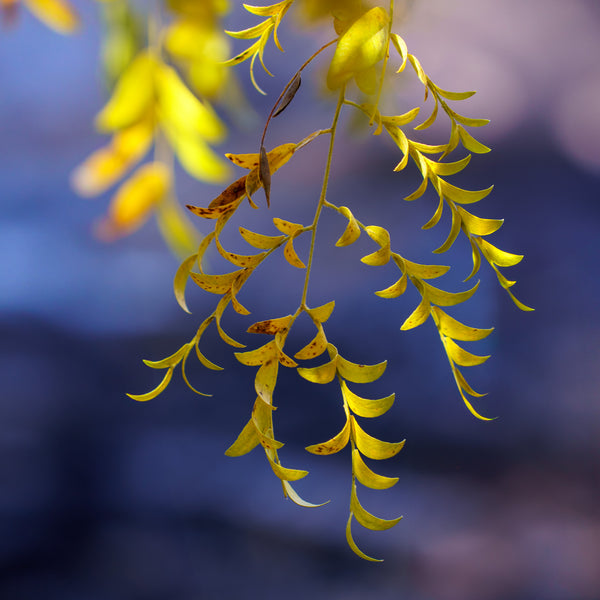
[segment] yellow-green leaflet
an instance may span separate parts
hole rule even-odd
[[[277,356],[277,349],[275,339],[260,347],[250,351],[233,353],[238,361],[247,366],[256,366],[261,365],[271,358]]]
[[[463,146],[468,150],[475,153],[481,154],[486,153],[491,151],[491,149],[477,140],[466,130],[460,125],[458,125],[458,134]]]
[[[282,483],[285,495],[296,504],[299,506],[309,508],[314,508],[323,506],[330,501],[323,502],[325,503],[315,504],[311,503],[304,500],[300,497],[288,481],[282,481]]]
[[[365,230],[369,236],[380,246],[380,249],[372,253],[361,258],[361,262],[373,266],[378,266],[387,264],[389,261],[391,256],[390,243],[390,237],[389,233],[385,228],[377,226],[367,226]]]
[[[349,419],[347,419],[345,424],[341,431],[337,435],[323,443],[313,445],[306,447],[306,450],[311,453],[319,455],[328,455],[336,453],[342,450],[347,445],[350,438],[351,426]]]
[[[432,252],[435,253],[443,253],[450,249],[451,246],[453,245],[459,234],[461,229],[461,218],[458,212],[454,206],[451,206],[452,218],[452,222],[450,231],[444,243],[439,247]]]
[[[302,269],[306,268],[306,266],[298,256],[294,248],[293,241],[295,236],[291,236],[286,244],[284,248],[284,256],[288,263],[294,267]]]
[[[281,232],[287,235],[292,235],[296,234],[302,230],[303,226],[297,223],[293,223],[279,218],[274,218],[273,222],[276,228]]]
[[[502,267],[507,267],[516,265],[523,259],[523,255],[519,255],[506,252],[492,245],[492,244],[481,238],[476,238],[476,243],[478,244],[488,261]]]
[[[393,478],[380,475],[375,473],[367,466],[362,458],[357,448],[352,451],[352,466],[354,474],[360,483],[372,489],[387,489],[393,486],[400,480],[397,476]]]
[[[434,305],[432,312],[439,330],[442,334],[450,338],[463,341],[474,341],[481,340],[488,336],[493,330],[493,328],[485,329],[476,328],[467,326],[453,318],[438,307]]]
[[[504,221],[503,219],[490,219],[478,217],[470,213],[458,205],[456,208],[460,214],[462,222],[469,232],[474,235],[484,236],[495,232],[501,227]]]
[[[317,333],[312,341],[295,354],[294,357],[300,360],[308,360],[319,356],[324,353],[327,348],[327,339],[321,323],[317,321]]]
[[[350,508],[358,523],[370,530],[386,530],[396,525],[403,517],[400,517],[390,520],[383,519],[376,517],[367,511],[360,503],[356,494],[356,486],[352,485]]]
[[[130,394],[126,394],[131,398],[137,401],[147,401],[152,399],[156,397],[165,390],[169,383],[172,377],[174,367],[170,367],[166,373],[163,379],[156,388],[145,394],[138,395]]]
[[[331,301],[326,304],[318,307],[312,308],[307,308],[306,311],[311,317],[314,321],[318,322],[323,323],[327,321],[331,315],[334,309],[335,305],[335,301]]]
[[[424,281],[422,283],[424,291],[427,297],[431,302],[440,306],[452,306],[463,302],[469,299],[479,287],[479,280],[474,287],[463,292],[453,293],[442,290],[431,285]]]
[[[395,393],[384,398],[378,399],[367,399],[360,397],[352,392],[348,387],[345,381],[342,381],[341,387],[344,399],[352,412],[359,416],[371,418],[379,416],[383,414],[389,410],[393,404],[395,399]]]
[[[372,382],[379,378],[384,372],[387,365],[387,361],[372,365],[360,364],[351,362],[338,355],[337,358],[337,370],[342,377],[347,380],[356,383],[365,383]]]
[[[230,290],[235,280],[243,271],[241,268],[240,270],[220,275],[213,275],[201,273],[190,272],[190,275],[193,281],[200,287],[206,291],[215,294],[224,294]]]
[[[455,363],[461,366],[475,366],[484,363],[491,356],[483,356],[475,355],[465,350],[457,344],[450,338],[444,336],[442,339],[443,343],[449,358]]]
[[[286,468],[274,460],[267,454],[268,459],[273,471],[278,478],[283,481],[295,481],[300,479],[304,477],[308,474],[308,471],[295,469]]]
[[[299,375],[310,382],[323,384],[332,382],[331,381],[335,378],[336,370],[337,357],[328,362],[317,367],[310,368],[298,367],[297,372],[298,370]]]
[[[427,297],[424,294],[418,306],[409,316],[400,327],[401,330],[406,331],[417,327],[423,324],[429,317],[431,309],[431,305]]]
[[[383,562],[383,559],[378,559],[371,557],[367,555],[359,549],[354,540],[352,536],[351,526],[353,515],[351,511],[346,527],[346,536],[347,542],[349,546],[353,551],[357,555],[365,560],[376,562]]]
[[[184,356],[191,348],[190,344],[186,344],[178,350],[175,353],[168,357],[158,361],[152,361],[144,359],[143,361],[145,365],[151,368],[158,369],[173,367],[177,365],[181,361]]]
[[[235,442],[225,451],[225,455],[231,457],[236,457],[244,455],[251,451],[260,443],[260,439],[257,433],[256,427],[253,420],[251,418],[246,424],[238,436]]]
[[[437,278],[447,273],[450,269],[450,267],[445,265],[426,265],[412,262],[403,258],[396,254],[397,255],[393,255],[394,261],[398,263],[398,258],[403,261],[399,265],[401,269],[405,270],[408,275],[422,279],[432,279]]]
[[[341,206],[338,211],[348,219],[348,223],[345,230],[340,238],[336,241],[336,246],[340,247],[349,245],[355,242],[360,236],[360,228],[351,211],[346,206]]]
[[[398,297],[404,293],[406,289],[407,285],[407,276],[405,272],[398,281],[383,290],[376,291],[375,294],[383,298],[390,299]]]
[[[355,418],[352,415],[350,418],[352,426],[353,436],[357,447],[360,452],[369,458],[376,460],[381,460],[390,458],[396,455],[404,447],[405,440],[395,443],[382,441],[366,433],[358,424]]]
[[[461,189],[439,178],[440,188],[440,193],[446,197],[460,204],[474,203],[481,200],[490,194],[494,186],[481,190],[474,191]]]
[[[276,357],[269,359],[261,365],[257,372],[255,379],[255,390],[259,398],[267,404],[272,405],[273,403],[273,392],[276,385],[279,363],[278,357]]]

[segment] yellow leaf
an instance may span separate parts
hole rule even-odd
[[[357,498],[355,485],[352,486],[350,508],[358,523],[368,529],[377,531],[386,530],[396,525],[402,518],[402,517],[390,520],[383,519],[376,517],[364,509]]]
[[[284,248],[284,256],[288,263],[292,266],[302,269],[306,268],[306,266],[300,259],[295,251],[293,243],[294,237],[290,237]]]
[[[253,419],[250,419],[244,427],[233,444],[225,451],[225,455],[231,457],[236,457],[244,455],[248,453],[261,443]]]
[[[405,68],[408,57],[408,51],[406,43],[403,38],[397,34],[393,33],[391,35],[391,39],[399,54],[402,60],[402,62],[397,72],[398,73],[402,72]]]
[[[269,334],[273,335],[281,331],[287,330],[293,318],[292,314],[286,316],[257,322],[250,326],[246,331],[250,333]]]
[[[259,398],[267,404],[272,405],[273,401],[272,395],[277,381],[279,362],[278,357],[267,359],[259,368],[255,378],[255,389]]]
[[[467,99],[475,95],[476,91],[458,92],[452,92],[445,90],[430,82],[430,84],[440,95],[449,100],[458,101]]]
[[[314,504],[306,501],[299,496],[288,481],[282,481],[284,492],[285,495],[296,504],[299,506],[309,508],[319,507],[325,505],[330,501],[318,504]]]
[[[473,390],[457,367],[453,367],[453,373],[458,386],[458,387],[466,392],[471,396],[476,397],[483,397],[487,395],[486,393],[480,393]]]
[[[337,358],[337,369],[342,378],[355,383],[365,383],[372,382],[379,378],[384,372],[387,365],[387,361],[372,365],[360,364],[354,363],[347,360],[338,355]]]
[[[246,10],[252,14],[259,16],[274,16],[281,12],[285,9],[291,4],[291,0],[283,0],[283,1],[272,5],[266,6],[259,6],[244,4],[243,5]]]
[[[487,125],[490,121],[487,119],[471,118],[462,116],[451,110],[449,110],[449,113],[455,120],[463,125],[474,127],[478,127]]]
[[[367,555],[359,549],[354,540],[352,536],[351,525],[353,514],[351,511],[346,527],[346,536],[347,542],[352,551],[360,557],[366,560],[374,562],[383,562],[383,560],[374,558]]]
[[[302,230],[303,226],[300,224],[294,223],[278,218],[273,218],[273,222],[276,228],[283,233],[287,235],[292,235],[296,234]]]
[[[415,192],[405,197],[404,196],[404,200],[409,201],[413,201],[421,197],[425,192],[427,188],[428,184],[428,178],[425,176],[423,180]]]
[[[277,462],[276,462],[267,455],[270,464],[275,474],[280,480],[285,481],[295,481],[305,477],[309,472],[304,470],[292,469],[283,467]]]
[[[215,294],[224,294],[230,290],[233,283],[237,277],[244,270],[240,269],[240,270],[224,274],[215,275],[190,272],[190,276],[197,285],[206,291]]]
[[[514,254],[501,250],[485,240],[481,238],[475,238],[476,242],[489,262],[491,262],[501,267],[507,267],[516,265],[523,259],[523,255]]]
[[[481,255],[478,247],[476,242],[476,238],[469,237],[469,241],[471,246],[472,252],[472,261],[473,267],[470,274],[464,281],[466,282],[477,274],[480,268],[481,262]]]
[[[221,319],[224,311],[227,306],[231,300],[231,294],[226,292],[219,301],[215,310],[215,320],[217,327],[218,332],[221,338],[229,345],[240,348],[246,347],[232,338],[224,331],[221,325]]]
[[[403,259],[404,267],[409,276],[411,275],[420,279],[433,279],[442,276],[450,270],[450,267],[445,265],[425,265],[412,262],[406,259]],[[395,255],[394,258],[395,260],[398,255]]]
[[[390,245],[390,237],[389,233],[385,228],[378,226],[367,226],[365,230],[369,236],[380,246],[380,249],[375,252],[361,258],[361,262],[373,266],[379,266],[387,264],[389,262],[391,254]]]
[[[387,28],[389,21],[389,17],[386,11],[380,7],[374,7],[356,20],[340,37],[332,60],[330,64],[327,76],[327,84],[330,89],[336,89],[340,87],[359,72],[369,69],[382,59],[386,51]]]
[[[285,240],[285,236],[268,236],[256,233],[241,227],[239,229],[241,235],[246,242],[252,246],[259,249],[267,250],[275,248]]]
[[[414,128],[416,130],[424,130],[430,127],[435,121],[437,117],[439,106],[439,102],[437,98],[438,97],[434,97],[434,107],[429,117],[422,123]]]
[[[277,357],[277,349],[274,339],[266,344],[256,349],[244,352],[236,352],[235,355],[236,359],[243,364],[249,366],[256,366],[264,364],[269,359]]]
[[[169,383],[172,377],[174,367],[170,367],[166,373],[163,379],[156,388],[149,392],[145,394],[137,395],[131,394],[127,394],[127,396],[137,401],[148,401],[156,397],[165,390]]]
[[[501,227],[504,221],[503,219],[490,219],[477,217],[459,206],[456,208],[461,216],[461,219],[467,230],[474,235],[484,236],[495,232]]]
[[[161,369],[175,366],[181,361],[183,357],[190,348],[190,344],[185,344],[172,355],[164,359],[157,361],[143,360],[144,364],[150,368]]]
[[[456,340],[465,341],[476,341],[481,340],[488,336],[493,330],[493,328],[485,329],[476,328],[467,326],[453,318],[435,305],[431,310],[439,330],[443,335]]]
[[[432,302],[440,306],[452,306],[466,301],[473,295],[478,288],[479,280],[473,288],[472,288],[463,292],[453,293],[442,290],[431,285],[424,281],[422,283],[427,298]]]
[[[407,277],[405,272],[399,280],[384,290],[376,291],[375,294],[380,297],[388,299],[397,298],[405,292],[407,285]]]
[[[339,211],[349,220],[345,230],[342,235],[337,241],[335,245],[339,247],[350,245],[356,241],[360,236],[360,228],[351,211],[346,206],[340,206]]]
[[[442,215],[443,211],[444,204],[445,204],[443,196],[440,196],[438,206],[434,214],[431,218],[426,224],[422,226],[422,229],[425,230],[429,229],[435,226],[439,221]],[[423,180],[426,181],[428,180]]]
[[[80,19],[66,0],[26,0],[29,10],[33,13],[42,21],[57,32],[67,34],[72,33],[80,27]]]
[[[405,320],[400,329],[404,331],[418,327],[426,321],[429,316],[431,308],[430,302],[424,294],[421,301],[417,307],[406,320]]]
[[[101,131],[113,131],[131,126],[144,117],[154,101],[154,94],[153,75],[156,68],[156,60],[147,52],[141,52],[130,64],[120,77],[108,102],[96,117],[96,126]]]
[[[357,449],[352,450],[352,466],[354,474],[360,483],[372,489],[388,489],[397,483],[399,478],[395,477],[393,478],[380,475],[373,472],[365,463]]]
[[[420,81],[427,87],[428,82],[428,78],[423,69],[418,59],[412,54],[408,54],[408,58],[412,65]]]
[[[320,321],[317,325],[317,333],[312,341],[295,354],[294,357],[300,360],[308,360],[320,356],[327,348],[327,339]]]
[[[195,264],[198,257],[195,253],[183,261],[177,270],[174,279],[174,293],[178,303],[184,311],[191,314],[191,312],[187,306],[185,298],[185,289],[191,270]]]
[[[430,170],[439,176],[449,176],[457,173],[463,170],[469,163],[471,159],[471,155],[470,154],[458,161],[445,163],[443,162],[437,162],[427,159],[427,163]]]
[[[140,227],[148,218],[159,202],[163,200],[171,185],[171,172],[163,163],[153,162],[142,166],[126,181],[120,186],[110,203],[108,218],[99,224],[98,232],[103,239],[110,239],[129,233]]]
[[[329,303],[313,308],[305,308],[306,312],[309,314],[313,321],[323,323],[327,321],[331,315],[334,309],[335,305],[335,301],[330,301]]]
[[[347,420],[343,428],[337,435],[323,443],[313,445],[306,447],[306,450],[311,453],[321,455],[330,455],[341,451],[348,443],[350,437],[351,427],[350,421]]]
[[[360,452],[369,458],[376,460],[381,460],[390,458],[396,455],[404,446],[406,440],[396,443],[384,442],[367,434],[358,424],[355,418],[351,415],[352,433],[357,447]]]
[[[466,130],[460,124],[458,127],[458,132],[461,141],[464,147],[468,150],[475,153],[481,154],[485,153],[490,152],[491,149],[477,140]]]
[[[342,381],[341,387],[343,396],[351,411],[357,415],[363,417],[371,418],[379,416],[383,414],[389,410],[393,404],[395,399],[395,394],[379,399],[366,399],[358,396],[349,389],[345,381]]]
[[[457,203],[464,204],[478,202],[490,194],[494,186],[490,186],[488,189],[474,191],[462,189],[452,185],[442,179],[439,179],[440,187],[440,193]]]
[[[461,366],[474,366],[482,364],[490,358],[490,356],[483,356],[475,355],[465,350],[457,344],[450,338],[444,336],[442,339],[443,343],[449,358],[455,363]]]
[[[450,205],[451,210],[452,214],[452,222],[450,231],[444,243],[439,247],[432,252],[434,253],[443,253],[450,249],[459,235],[461,228],[461,218],[459,214],[454,205]]]
[[[329,383],[336,377],[336,371],[337,357],[322,365],[316,367],[310,368],[299,367],[297,370],[300,376],[309,381],[315,383],[324,384]]]

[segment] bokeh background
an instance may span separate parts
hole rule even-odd
[[[480,348],[494,357],[470,376],[475,388],[490,392],[477,406],[496,421],[478,422],[462,406],[435,333],[427,326],[402,335],[397,329],[418,299],[408,294],[397,302],[383,301],[371,293],[393,282],[391,270],[367,268],[357,260],[370,248],[365,241],[345,250],[330,247],[344,225],[328,214],[320,231],[320,255],[310,296],[311,304],[339,300],[327,334],[348,358],[369,363],[389,359],[387,375],[371,387],[373,397],[397,391],[396,406],[368,430],[388,440],[408,439],[404,451],[379,469],[401,478],[395,489],[360,496],[367,508],[385,517],[405,516],[396,529],[376,534],[354,529],[359,545],[385,563],[366,564],[349,552],[344,539],[350,480],[347,454],[315,459],[302,449],[335,434],[343,420],[336,392],[284,377],[277,390],[284,464],[312,471],[297,487],[309,501],[333,500],[321,509],[303,510],[282,498],[280,487],[259,450],[236,460],[222,455],[248,418],[253,370],[235,364],[227,347],[208,334],[206,353],[228,368],[224,376],[192,368],[191,378],[214,398],[196,397],[175,378],[166,394],[140,405],[124,395],[153,388],[160,375],[145,368],[140,359],[165,357],[190,338],[213,298],[191,293],[192,316],[181,313],[170,288],[178,261],[166,252],[154,224],[110,246],[93,238],[93,224],[106,210],[107,198],[84,202],[69,189],[68,175],[102,141],[90,123],[105,99],[96,63],[101,29],[92,3],[76,2],[86,24],[83,36],[59,37],[24,13],[17,26],[0,30],[0,597],[7,600],[184,600],[230,598],[465,600],[597,600],[600,596],[600,281],[598,266],[600,248],[600,4],[583,0],[422,0],[413,4],[405,23],[408,45],[437,84],[453,90],[478,89],[464,112],[493,120],[478,136],[495,151],[474,158],[462,181],[473,188],[497,186],[476,213],[507,220],[495,239],[500,247],[527,255],[508,275],[519,280],[514,292],[536,312],[520,313],[484,268],[480,293],[456,313],[472,324],[497,329]],[[391,173],[397,159],[392,145],[358,131],[358,141],[340,140],[329,199],[355,208],[363,221],[388,224],[399,248],[411,259],[425,261],[446,236],[448,222],[425,234],[419,229],[436,206],[431,195],[412,205],[402,201],[418,178]],[[318,188],[324,144],[297,157],[274,182],[273,198],[281,217],[308,221]],[[328,126],[331,107],[321,93],[316,66],[284,118],[269,133],[273,146]],[[258,319],[293,311],[299,297],[298,277],[265,276],[243,299]],[[292,68],[306,53],[301,29],[285,31],[286,56],[269,55],[277,80],[262,81],[270,96],[264,101],[249,88],[245,64],[238,70],[259,124]],[[204,205],[216,190],[184,179],[180,184],[181,200]],[[257,133],[252,124],[223,150],[254,151]],[[459,242],[448,259],[457,264],[455,284],[468,272],[469,250]],[[247,212],[251,224],[265,232],[271,215]],[[244,324],[231,315],[226,322],[233,332]],[[406,89],[386,101],[401,102]]]

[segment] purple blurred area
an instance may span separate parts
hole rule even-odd
[[[476,406],[495,421],[478,422],[465,409],[455,389],[437,335],[427,326],[402,334],[398,328],[419,300],[415,294],[387,302],[371,293],[393,283],[394,269],[365,267],[358,259],[373,249],[364,239],[346,250],[332,247],[344,225],[327,213],[319,230],[319,258],[308,302],[314,305],[338,298],[326,334],[345,357],[358,362],[389,361],[387,374],[363,393],[377,398],[396,390],[396,404],[386,416],[365,425],[369,432],[391,442],[407,437],[406,447],[396,458],[374,468],[401,481],[388,492],[361,491],[361,502],[376,515],[405,518],[391,531],[374,533],[354,527],[355,538],[367,553],[386,558],[383,564],[364,563],[348,550],[344,536],[350,489],[349,456],[313,457],[302,448],[333,436],[344,422],[335,387],[309,385],[286,370],[276,390],[283,464],[311,472],[296,488],[310,502],[333,501],[318,510],[301,509],[282,497],[281,488],[260,451],[233,460],[222,455],[250,416],[253,370],[240,366],[212,331],[202,343],[210,358],[227,369],[224,375],[190,365],[190,378],[213,398],[194,396],[176,376],[166,393],[145,405],[127,399],[125,392],[141,393],[157,384],[161,375],[142,366],[140,359],[165,357],[191,338],[215,298],[190,289],[191,318],[178,308],[170,285],[179,261],[168,255],[153,223],[114,245],[103,245],[92,236],[93,223],[105,212],[108,198],[81,200],[68,187],[68,173],[104,139],[92,131],[92,119],[104,100],[97,62],[99,27],[93,4],[80,2],[85,34],[69,38],[54,35],[25,13],[16,27],[0,30],[0,411],[0,597],[4,600],[181,600],[234,598],[464,600],[597,600],[600,596],[600,339],[598,258],[600,254],[600,10],[597,0],[415,1],[405,20],[406,40],[436,84],[453,90],[478,89],[478,95],[464,104],[466,115],[493,119],[478,137],[495,151],[475,158],[455,182],[477,190],[495,183],[494,193],[473,210],[479,215],[507,219],[493,239],[501,248],[527,255],[520,265],[507,271],[518,297],[537,311],[520,313],[484,267],[477,297],[451,314],[476,326],[497,328],[479,348],[493,357],[469,376],[474,388],[489,392]],[[432,231],[420,231],[436,207],[432,195],[412,204],[400,200],[418,184],[416,172],[392,173],[397,157],[387,141],[364,135],[357,144],[340,138],[329,199],[352,208],[362,221],[387,225],[399,250],[413,260],[435,262],[430,253],[447,236],[448,220]],[[300,153],[273,181],[272,199],[281,217],[307,223],[318,192],[326,144],[319,140],[310,152]],[[309,114],[302,108],[320,95],[314,67],[293,103],[269,132],[269,145],[294,140],[329,125],[331,106],[325,99]],[[301,293],[302,274],[277,263],[289,276],[273,281],[266,270],[241,298],[257,320],[294,311]],[[268,54],[276,79],[258,74],[270,96],[264,100],[246,88],[260,123],[290,72],[289,58],[304,60],[306,43],[295,28],[282,35],[287,56]],[[459,242],[446,258],[458,267],[445,280],[458,291],[471,266],[468,246]],[[183,202],[206,205],[216,190],[181,177],[179,194]],[[271,235],[270,214],[247,210],[248,227]],[[255,152],[257,133],[243,133],[234,152]],[[224,324],[231,333],[244,330],[250,322],[228,313]],[[240,66],[240,79],[247,85],[247,65]],[[385,102],[403,101],[390,92]],[[258,344],[249,333],[241,341]]]

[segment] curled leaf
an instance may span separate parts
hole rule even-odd
[[[393,478],[380,475],[373,472],[364,462],[358,449],[354,449],[352,453],[352,466],[354,474],[360,483],[372,489],[388,489],[397,483],[399,478],[395,477]]]
[[[127,396],[137,401],[148,401],[155,398],[165,390],[169,383],[172,377],[174,367],[170,367],[161,381],[156,388],[144,394],[137,395],[131,394],[127,394]]]
[[[360,557],[366,560],[374,562],[383,562],[383,560],[374,558],[367,555],[359,549],[354,540],[352,535],[351,528],[353,514],[351,511],[346,527],[346,536],[347,542],[352,551]]]
[[[393,404],[395,399],[395,394],[379,399],[368,399],[362,398],[352,392],[348,387],[344,380],[341,386],[343,396],[351,411],[357,415],[363,417],[371,418],[379,416],[383,414],[389,410]]]
[[[350,437],[351,427],[350,421],[347,420],[343,428],[337,435],[323,443],[313,445],[306,447],[306,450],[311,453],[321,455],[328,455],[336,453],[342,450],[348,443]]]
[[[353,436],[357,447],[360,452],[369,458],[376,460],[381,460],[390,458],[396,455],[404,446],[406,440],[396,443],[386,442],[373,437],[366,433],[358,424],[355,418],[351,415],[352,428]]]
[[[260,442],[256,427],[253,420],[251,418],[246,424],[233,444],[225,451],[225,455],[231,457],[238,457],[247,454],[257,446]]]
[[[390,520],[383,519],[376,517],[361,506],[356,494],[356,485],[352,486],[350,507],[352,512],[358,523],[367,529],[379,531],[389,529],[397,524],[402,518],[402,517]]]
[[[337,358],[337,369],[342,378],[355,383],[366,383],[375,381],[383,374],[387,366],[387,361],[372,365],[360,364],[351,362],[338,355]]]
[[[301,84],[301,75],[299,71],[292,80],[283,97],[277,106],[277,110],[273,113],[273,117],[276,117],[284,111],[291,102],[295,96]]]
[[[432,312],[439,330],[444,336],[461,341],[474,341],[481,340],[488,336],[493,330],[493,328],[485,329],[476,328],[467,326],[453,318],[438,307],[434,305]]]

